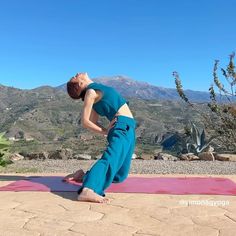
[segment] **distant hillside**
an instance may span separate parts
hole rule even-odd
[[[80,121],[83,102],[73,100],[61,89],[45,86],[30,90],[22,90],[10,87],[0,86],[0,132],[6,132],[6,136],[12,139],[21,140],[30,140],[30,142],[19,141],[14,144],[16,149],[36,150],[39,151],[51,149],[55,149],[59,147],[67,147],[75,149],[84,150],[84,152],[89,152],[98,153],[104,146],[105,140],[82,128]],[[190,120],[198,120],[196,114],[181,102],[174,100],[170,101],[158,99],[151,99],[147,100],[135,97],[129,97],[130,107],[137,121],[137,128],[136,132],[137,138],[137,142],[141,148],[146,148],[147,144],[157,146],[158,142],[167,134],[179,131],[183,132],[184,125]],[[141,83],[131,81],[125,79],[123,83],[119,82],[120,90],[123,85],[128,87],[127,83],[133,83],[138,87]],[[107,126],[107,121],[102,119],[103,124]],[[111,80],[102,79],[105,83]],[[112,80],[116,87],[116,80]],[[138,91],[142,92],[141,87]]]
[[[138,98],[148,100],[170,100],[175,101],[180,100],[179,96],[176,90],[176,89],[165,88],[152,85],[148,83],[144,82],[136,81],[126,77],[120,76],[116,76],[114,77],[108,77],[96,78],[92,79],[93,81],[107,85],[113,87],[119,91],[122,95],[128,98],[132,97],[133,98]],[[185,92],[189,99],[194,102],[207,102],[210,100],[208,92],[202,92],[198,91],[186,90]],[[60,90],[66,91],[66,84],[61,85],[56,88]]]

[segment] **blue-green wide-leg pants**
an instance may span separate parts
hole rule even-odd
[[[136,123],[134,119],[124,116],[116,116],[117,122],[116,120],[115,124],[112,129],[111,128],[107,137],[108,145],[101,158],[93,165],[89,171],[87,171],[83,178],[83,183],[81,187],[78,191],[78,194],[80,194],[83,188],[85,187],[95,190],[93,191],[102,196],[105,196],[104,190],[109,187],[113,183],[118,183],[123,181],[127,178],[130,168],[131,161],[132,157],[135,147],[135,131]]]

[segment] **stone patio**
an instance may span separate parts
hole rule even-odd
[[[150,235],[173,236],[232,236],[236,235],[236,196],[212,195],[178,195],[156,194],[138,194],[116,193],[105,193],[111,200],[110,204],[105,204],[82,202],[77,202],[77,193],[59,192],[4,192],[0,191],[0,235],[3,236],[66,236],[101,236],[132,236],[146,236]],[[189,204],[194,200],[223,201],[228,201],[229,205],[217,205],[219,206]],[[12,181],[18,176],[47,175],[63,176],[68,173],[59,173],[55,174],[29,174],[25,175],[15,174],[0,174],[5,175],[12,176]],[[236,182],[236,176],[214,176],[217,177],[226,177]],[[131,175],[129,176],[136,176],[155,177],[164,175]],[[0,186],[3,186],[11,182],[11,181],[0,181]],[[185,175],[165,175],[166,176],[187,176]],[[193,176],[201,176],[199,175],[190,175]]]

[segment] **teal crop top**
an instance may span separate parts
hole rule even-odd
[[[110,122],[112,120],[119,109],[119,108],[127,102],[114,88],[97,83],[93,82],[87,86],[86,90],[91,89],[98,90],[102,92],[102,98],[97,102],[93,104],[93,108],[99,115],[107,117],[107,118]]]

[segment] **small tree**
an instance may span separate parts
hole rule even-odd
[[[222,73],[228,84],[227,88],[223,85],[218,76],[218,65],[220,61],[216,60],[214,65],[213,74],[214,86],[213,83],[209,89],[210,97],[210,101],[207,106],[211,109],[209,112],[203,111],[203,109],[199,109],[195,104],[191,103],[185,94],[182,85],[181,81],[177,72],[174,72],[173,75],[175,78],[176,88],[179,95],[187,104],[198,112],[202,117],[204,121],[204,125],[209,134],[217,140],[222,148],[228,151],[236,152],[236,88],[236,74],[235,70],[234,61],[235,53],[231,53],[229,63],[226,69],[221,68]],[[219,94],[215,94],[214,84],[218,88]]]
[[[10,144],[10,143],[4,136],[5,133],[0,133],[0,166],[5,166],[9,163],[5,158],[7,155],[9,150]]]

